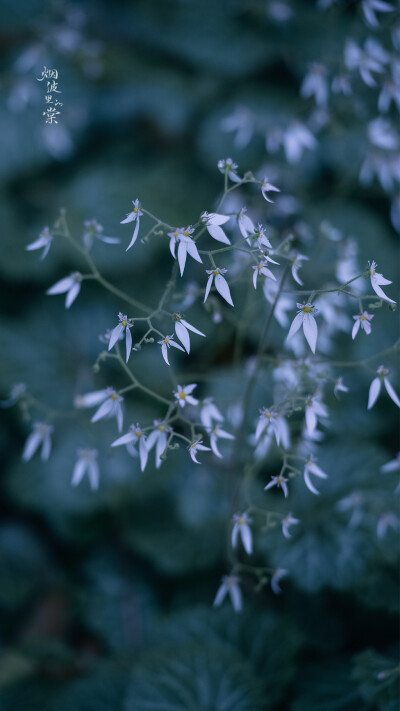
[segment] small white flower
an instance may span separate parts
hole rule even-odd
[[[375,28],[379,28],[379,23],[375,13],[380,12],[393,12],[394,8],[388,3],[383,0],[362,0],[361,4],[364,16],[367,23],[370,27]]]
[[[302,97],[307,98],[314,96],[316,105],[320,107],[326,108],[328,101],[328,86],[326,74],[326,68],[321,64],[316,63],[311,66],[302,83],[300,93]]]
[[[120,322],[111,332],[108,345],[108,351],[110,351],[117,341],[120,340],[125,329],[126,347],[126,362],[128,362],[130,354],[132,350],[132,336],[130,330],[134,324],[130,324],[127,315],[122,314],[122,312],[118,312],[118,317]]]
[[[227,174],[232,182],[240,183],[241,181],[240,177],[237,175],[237,171],[238,165],[233,162],[231,158],[228,158],[223,160],[223,159],[219,160],[217,166],[219,171],[223,174]]]
[[[275,486],[282,488],[285,498],[287,498],[289,491],[288,493],[287,481],[289,480],[281,475],[277,475],[279,476],[272,476],[270,481],[268,485],[263,490],[267,490]]]
[[[179,385],[177,387],[177,391],[173,392],[174,396],[178,401],[179,405],[183,408],[187,404],[193,405],[193,406],[197,405],[199,401],[190,395],[197,386],[197,384],[191,384],[183,387]]]
[[[318,393],[311,398],[307,400],[305,411],[306,428],[309,436],[312,436],[317,426],[318,422],[318,417],[327,418],[328,416],[328,412],[325,406],[321,400]]]
[[[348,392],[349,388],[348,387],[344,385],[342,376],[340,377],[336,380],[334,388],[334,394],[337,399],[339,399],[339,392]]]
[[[178,243],[178,252],[177,256],[180,269],[181,276],[183,276],[187,255],[188,254],[199,263],[203,263],[198,251],[195,242],[190,236],[194,231],[194,227],[189,226],[185,228],[178,228],[167,234],[170,238],[169,247],[173,258],[176,259],[176,246]]]
[[[79,272],[74,272],[69,276],[57,282],[45,292],[49,295],[54,295],[63,293],[67,293],[65,304],[66,308],[69,308],[77,297],[80,291],[81,286],[82,276]]]
[[[72,482],[71,481],[72,486],[77,486],[81,481],[87,471],[91,488],[94,490],[98,489],[99,477],[99,469],[97,461],[98,451],[95,449],[79,449],[77,453],[78,458],[73,471]]]
[[[133,207],[133,211],[129,213],[125,219],[119,223],[124,224],[136,221],[136,223],[132,238],[126,250],[127,252],[131,248],[136,241],[138,235],[139,229],[139,224],[140,218],[143,214],[140,208],[140,204],[138,199],[134,200],[136,201],[132,201]]]
[[[320,478],[327,479],[327,474],[321,470],[316,463],[316,460],[310,456],[304,467],[304,480],[307,487],[313,494],[319,495],[320,493],[313,485],[310,479],[310,474],[314,474],[316,476]]]
[[[253,520],[245,513],[242,514],[235,514],[233,518],[234,523],[232,531],[232,547],[235,548],[237,547],[238,539],[239,535],[242,542],[244,548],[247,554],[250,555],[252,554],[252,535],[251,530],[249,525]]]
[[[313,353],[315,353],[316,344],[318,333],[317,325],[314,317],[318,312],[316,308],[310,303],[308,302],[304,304],[297,303],[297,307],[299,310],[292,323],[287,338],[289,339],[303,326],[304,335]]]
[[[138,424],[135,426],[131,424],[130,429],[125,435],[123,435],[113,442],[112,442],[111,446],[114,447],[124,445],[134,445],[139,441],[139,455],[140,459],[141,471],[144,471],[147,463],[148,457],[148,447],[146,442],[146,438]]]
[[[257,227],[255,228],[253,233],[248,233],[246,240],[249,245],[254,248],[262,251],[266,248],[269,249],[273,249],[269,239],[266,234],[263,226],[259,223]]]
[[[255,290],[257,287],[257,279],[259,274],[261,274],[272,279],[274,281],[276,281],[276,277],[274,275],[267,267],[268,262],[279,265],[279,264],[268,256],[264,256],[264,259],[260,261],[259,265],[252,265],[253,273],[253,283]]]
[[[370,265],[369,271],[369,275],[371,280],[371,285],[376,294],[382,299],[390,303],[396,303],[395,301],[386,296],[382,289],[381,290],[381,285],[387,285],[393,283],[385,278],[384,278],[382,274],[376,272],[377,263],[373,260]]]
[[[206,272],[209,276],[206,287],[204,300],[203,304],[207,299],[214,279],[215,277],[215,288],[228,304],[234,306],[231,296],[229,286],[226,280],[223,275],[228,271],[224,268],[217,268],[210,270],[206,270]]]
[[[190,351],[190,338],[188,330],[194,333],[203,337],[206,337],[204,333],[203,333],[197,329],[192,325],[183,319],[182,315],[178,313],[174,313],[175,327],[175,331],[176,335],[179,339],[183,345],[188,355]]]
[[[154,446],[156,447],[156,459],[155,461],[157,470],[161,466],[162,462],[161,456],[166,450],[168,439],[168,435],[172,432],[172,428],[167,425],[163,422],[155,419],[154,423],[155,429],[148,435],[146,445],[149,453]]]
[[[317,146],[317,141],[311,132],[304,124],[296,122],[290,125],[285,132],[283,136],[283,143],[286,156],[289,163],[295,163],[299,161],[303,153],[304,148],[313,149]]]
[[[300,520],[294,517],[293,517],[291,513],[289,513],[283,518],[281,522],[282,528],[282,532],[285,538],[290,539],[292,536],[290,532],[290,527],[294,525],[300,524]]]
[[[267,202],[273,203],[273,202],[268,196],[268,192],[280,192],[280,190],[275,186],[268,182],[268,179],[265,177],[262,184],[261,189],[262,194],[264,198]]]
[[[171,334],[164,337],[162,340],[158,341],[158,343],[161,347],[162,355],[165,362],[170,365],[168,358],[168,349],[172,346],[184,352],[184,348],[183,348],[172,339],[175,337]]]
[[[84,246],[89,250],[90,250],[93,244],[94,239],[96,238],[101,241],[108,244],[117,244],[121,242],[119,238],[105,236],[103,233],[104,228],[94,219],[84,221],[84,230],[82,238]]]
[[[205,446],[202,444],[202,440],[197,440],[191,444],[188,449],[191,459],[196,463],[200,464],[196,457],[198,451],[211,451],[210,447]]]
[[[380,467],[380,471],[383,473],[386,473],[400,470],[400,452],[399,452],[396,457],[395,459],[391,460],[385,464]]]
[[[382,381],[384,384],[387,392],[389,396],[396,405],[400,408],[400,401],[398,396],[387,377],[389,370],[382,365],[377,369],[377,377],[373,379],[370,386],[369,393],[368,405],[368,409],[371,409],[375,403],[381,391]]]
[[[390,528],[394,531],[399,530],[400,526],[400,520],[396,514],[392,512],[387,512],[382,515],[379,519],[377,525],[377,536],[380,540],[385,537],[387,532]]]
[[[299,253],[297,253],[294,258],[291,269],[291,271],[293,278],[299,285],[303,286],[303,283],[298,274],[299,270],[302,266],[302,262],[307,260],[308,262],[309,258],[308,257]]]
[[[281,443],[285,448],[289,441],[289,435],[288,426],[286,420],[268,408],[264,408],[260,410],[260,416],[258,421],[255,436],[257,442],[267,429],[274,434],[278,447]]]
[[[353,316],[355,322],[352,329],[352,339],[354,340],[360,328],[361,327],[368,336],[371,332],[371,327],[370,322],[374,317],[374,315],[370,314],[365,310],[362,314]]]
[[[43,260],[47,255],[49,251],[53,238],[53,236],[50,232],[49,228],[46,225],[40,233],[38,238],[33,242],[26,246],[25,249],[29,251],[37,250],[43,248],[43,252],[40,259]]]
[[[119,433],[121,431],[123,422],[123,413],[121,404],[124,399],[111,386],[106,389],[101,391],[95,391],[82,396],[78,396],[75,399],[75,406],[79,408],[84,407],[91,407],[101,403],[100,406],[91,419],[91,422],[96,422],[101,419],[106,418],[116,417],[118,429]]]
[[[247,239],[249,235],[253,235],[255,232],[255,226],[253,222],[247,214],[246,216],[247,208],[243,207],[238,214],[238,225],[241,233],[244,238]]]
[[[281,593],[282,591],[281,587],[280,586],[280,582],[281,578],[282,578],[288,574],[288,570],[279,568],[275,570],[271,578],[270,582],[272,591],[277,595]]]
[[[234,610],[237,614],[242,611],[242,594],[239,586],[240,578],[236,576],[223,576],[221,584],[217,592],[213,605],[215,607],[221,605],[227,594],[229,595]]]
[[[211,429],[210,436],[210,442],[211,448],[213,452],[217,457],[222,458],[222,454],[220,452],[218,448],[218,443],[217,445],[218,438],[232,440],[236,438],[231,434],[225,431],[217,424]]]
[[[207,230],[211,237],[220,242],[230,245],[231,243],[223,230],[220,225],[225,224],[230,218],[230,216],[220,215],[222,214],[203,212],[201,216],[201,220],[206,226]]]
[[[54,427],[42,422],[37,422],[33,424],[33,428],[31,433],[26,441],[22,456],[23,461],[29,461],[33,456],[39,447],[41,446],[41,459],[44,461],[48,460],[51,452],[51,435],[54,430]]]
[[[214,403],[212,398],[207,398],[202,401],[202,406],[200,412],[200,420],[204,427],[212,430],[213,424],[213,419],[217,422],[221,422],[225,419]]]

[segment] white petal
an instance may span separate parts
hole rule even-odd
[[[136,213],[134,212],[130,212],[124,220],[120,222],[120,224],[124,224],[129,223],[135,220],[136,218]]]
[[[162,463],[161,456],[164,452],[166,448],[167,444],[167,437],[164,431],[163,433],[159,432],[160,435],[157,441],[156,450],[156,468],[160,467]]]
[[[76,282],[67,293],[66,300],[65,302],[66,308],[69,308],[77,297],[79,293],[81,288],[81,284],[80,282]]]
[[[388,302],[392,303],[396,303],[395,301],[386,296],[382,289],[380,287],[376,282],[371,279],[371,281],[372,287],[377,295],[382,299]]]
[[[300,314],[297,314],[292,323],[288,334],[287,339],[291,338],[299,329],[301,326],[303,322],[303,313],[298,313]]]
[[[369,391],[368,408],[369,409],[371,409],[375,403],[379,395],[381,387],[381,381],[379,377],[376,377],[371,383]]]
[[[66,277],[56,283],[46,291],[46,294],[51,295],[57,294],[64,293],[70,290],[74,282],[71,277]]]
[[[320,492],[315,488],[310,479],[309,472],[308,468],[306,468],[304,472],[304,480],[308,489],[314,494],[319,496]]]
[[[240,533],[243,545],[245,550],[248,555],[252,555],[252,536],[250,528],[247,524],[242,524],[240,527]]]
[[[93,460],[94,461],[89,461],[88,466],[88,473],[90,484],[92,490],[96,490],[98,489],[99,477],[99,468],[97,462]]]
[[[225,224],[230,218],[230,216],[226,216],[221,214],[215,213],[209,213],[208,218],[209,218],[208,223],[210,225],[218,225]]]
[[[82,479],[86,470],[88,462],[82,459],[78,459],[76,463],[74,468],[73,473],[71,484],[73,486],[77,486]]]
[[[131,240],[126,250],[127,251],[131,248],[136,241],[138,235],[139,227],[139,219],[137,216],[134,232]]]
[[[214,276],[212,273],[208,278],[205,293],[205,295],[203,303],[205,303],[208,297],[210,291]]]
[[[107,396],[107,391],[105,388],[104,390],[89,392],[82,396],[78,396],[80,407],[92,407],[98,404],[104,400]]]
[[[236,548],[237,546],[238,537],[239,529],[239,525],[236,521],[235,523],[232,530],[232,536],[231,538],[232,548]]]
[[[385,376],[384,381],[384,382],[388,395],[397,406],[400,407],[400,401],[398,396],[388,379]]]
[[[311,406],[306,408],[305,415],[307,433],[311,436],[317,425],[317,419],[315,413],[312,408]]]
[[[169,245],[170,251],[174,259],[176,259],[176,252],[175,254],[176,246],[176,238],[174,237],[173,236],[170,240]]]
[[[303,320],[303,331],[306,339],[313,353],[315,354],[316,343],[318,334],[318,330],[316,322],[314,318],[311,314],[306,313]]]
[[[48,434],[44,436],[42,444],[41,455],[41,459],[45,461],[47,461],[49,458],[51,450],[51,438],[49,434]]]
[[[228,589],[225,583],[223,583],[219,588],[213,603],[213,606],[219,606],[223,601],[228,591]]]
[[[216,225],[209,225],[208,224],[207,229],[212,238],[213,238],[218,241],[230,245],[231,243],[221,227],[215,224]]]
[[[184,352],[184,348],[174,341],[172,340],[170,340],[169,343],[169,345],[178,349]]]
[[[328,478],[326,473],[321,470],[315,462],[310,462],[312,463],[308,465],[308,470],[309,468],[310,472],[317,476],[317,477],[325,479]]]
[[[163,434],[157,429],[151,432],[148,436],[146,442],[147,450],[150,451],[154,446],[158,440],[160,435]]]
[[[354,340],[359,330],[360,326],[360,321],[361,320],[357,319],[354,324],[352,330],[352,339]]]
[[[136,435],[132,432],[131,431],[126,434],[118,438],[118,439],[111,443],[112,447],[124,445],[129,443],[135,440],[136,439]]]
[[[222,458],[222,454],[220,452],[218,448],[217,442],[217,438],[215,434],[211,434],[210,437],[210,442],[211,448],[213,452],[218,458]]]
[[[146,444],[146,442],[143,437],[140,438],[139,445],[139,453],[140,457],[141,471],[144,471],[145,468],[147,463],[148,457],[148,452]]]
[[[206,337],[206,335],[200,331],[183,319],[181,319],[181,323],[188,329],[193,332],[201,336]]]
[[[131,328],[126,327],[126,362],[128,362],[132,349],[132,335],[130,329]]]
[[[241,592],[238,586],[234,585],[229,587],[229,593],[234,611],[238,613],[241,612],[242,608],[242,597]]]
[[[118,340],[124,329],[124,326],[120,323],[112,330],[109,341],[108,350],[110,351],[111,349],[115,344]]]
[[[259,271],[257,267],[253,272],[253,283],[255,290],[257,287],[257,281],[258,273]]]
[[[256,442],[260,437],[268,425],[269,424],[269,420],[263,416],[263,417],[259,419],[257,425],[255,435]]]
[[[193,259],[194,259],[200,263],[202,263],[202,260],[199,254],[195,243],[192,239],[188,238],[187,237],[186,243],[185,241],[187,251]]]
[[[28,438],[25,445],[22,456],[22,460],[26,461],[30,460],[38,448],[40,444],[42,439],[41,435],[37,432],[33,432]]]
[[[167,346],[164,342],[161,347],[162,355],[165,361],[169,366],[170,364],[168,359],[168,355]]]
[[[115,412],[117,423],[117,427],[119,432],[121,432],[123,424],[123,412],[121,404],[118,401],[115,405]]]
[[[177,336],[185,348],[187,353],[190,353],[190,338],[186,327],[179,321],[175,321],[175,332]]]
[[[106,417],[112,412],[113,406],[113,401],[109,398],[106,399],[98,409],[91,419],[91,422],[95,422],[104,417]]]
[[[232,306],[234,306],[230,293],[229,286],[226,280],[220,273],[215,276],[215,286],[217,290],[224,299]]]

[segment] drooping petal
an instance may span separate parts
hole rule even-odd
[[[215,598],[213,604],[214,607],[221,605],[228,591],[227,585],[224,582],[219,588],[218,590]]]
[[[314,318],[311,314],[305,313],[303,321],[303,331],[306,339],[313,353],[315,354],[316,343],[318,334],[318,330],[316,322]]]
[[[234,306],[231,296],[229,286],[225,278],[220,274],[215,275],[215,286],[217,290],[224,299],[232,306]]]
[[[241,612],[242,608],[242,597],[240,588],[236,585],[229,585],[229,593],[233,608],[236,613]]]
[[[231,540],[232,548],[236,548],[237,546],[238,537],[239,529],[239,525],[236,521],[233,526]]]
[[[253,283],[255,290],[257,287],[257,283],[258,273],[259,271],[257,267],[253,272]]]
[[[199,254],[195,243],[192,239],[188,238],[186,238],[185,242],[187,251],[193,259],[194,259],[200,263],[202,263],[202,260]]]
[[[96,412],[91,419],[91,422],[95,422],[103,418],[108,416],[112,412],[114,404],[110,398],[107,398],[100,406]]]
[[[187,328],[185,326],[181,321],[175,321],[175,332],[177,336],[183,345],[187,353],[190,353],[190,339]]]
[[[161,456],[164,452],[166,448],[167,444],[167,437],[165,433],[166,432],[159,432],[160,436],[158,438],[156,446],[156,468],[160,467],[162,463]]]
[[[354,340],[359,330],[360,326],[360,319],[357,319],[354,324],[352,330],[352,339]]]
[[[393,388],[389,380],[385,377],[384,380],[385,387],[389,396],[395,404],[399,407],[400,407],[400,402],[399,398],[397,394]]]
[[[88,464],[87,460],[82,459],[78,459],[76,463],[74,468],[73,473],[71,484],[73,486],[77,486],[82,479],[86,470]]]
[[[169,345],[178,349],[184,352],[184,348],[177,343],[171,339],[169,342]]]
[[[379,285],[375,280],[371,279],[371,284],[373,289],[378,296],[382,299],[390,303],[396,303],[395,301],[386,296],[386,295],[383,291]]]
[[[35,453],[39,446],[41,442],[42,438],[41,434],[38,432],[33,432],[28,438],[25,445],[22,456],[23,461],[29,461]]]
[[[304,473],[304,480],[307,487],[313,494],[318,495],[321,493],[315,488],[310,479],[309,473],[310,474],[308,467],[306,467]]]
[[[43,438],[42,446],[41,451],[41,459],[46,462],[49,458],[51,450],[51,438],[49,434],[45,434]]]
[[[213,225],[209,225],[208,224],[207,229],[210,235],[216,240],[223,243],[230,245],[231,243],[230,241],[223,230],[219,225],[215,224]]]
[[[317,425],[317,418],[315,413],[311,406],[310,406],[306,408],[305,415],[307,434],[312,435]]]
[[[132,238],[126,250],[127,251],[133,246],[136,241],[138,235],[139,227],[139,217],[137,217],[136,222],[136,223]]]
[[[124,330],[124,326],[120,322],[111,332],[109,341],[108,350],[110,351],[111,349],[119,339]]]
[[[167,346],[164,342],[161,347],[162,355],[165,361],[169,366],[170,364],[168,358],[168,353]]]
[[[66,308],[69,308],[77,297],[80,291],[81,287],[81,283],[79,282],[75,282],[69,291],[68,291],[65,302]]]
[[[181,240],[179,243],[178,250],[178,259],[180,270],[181,276],[183,276],[184,271],[186,262],[187,252],[187,247],[186,242],[185,242]]]
[[[252,536],[250,528],[247,524],[241,524],[240,529],[240,533],[244,549],[248,555],[252,555]]]
[[[146,444],[146,442],[143,436],[141,436],[139,442],[139,452],[141,468],[141,471],[144,471],[145,468],[147,463],[148,457],[148,450]]]
[[[88,462],[88,474],[91,488],[94,490],[98,490],[99,478],[99,467],[97,463],[97,461],[93,460]]]
[[[193,326],[183,319],[181,319],[181,323],[188,329],[193,332],[201,336],[206,337],[206,335]]]
[[[135,440],[136,436],[134,432],[131,431],[118,438],[113,442],[111,444],[112,447],[118,446],[125,445]]]
[[[288,333],[287,339],[291,338],[300,328],[303,322],[303,313],[300,313],[295,316]]]
[[[375,403],[379,395],[381,388],[381,379],[377,376],[371,383],[369,391],[368,405],[368,409],[371,409]]]
[[[129,327],[126,327],[126,362],[128,362],[132,349],[132,335]]]
[[[122,221],[121,220],[120,224],[124,224],[129,223],[135,220],[136,218],[136,213],[132,211],[132,212],[128,214],[126,218]]]
[[[222,458],[222,455],[218,448],[217,440],[217,436],[215,434],[211,433],[210,438],[210,442],[211,448],[213,452],[218,458]]]
[[[46,294],[51,295],[57,294],[64,293],[70,290],[73,284],[73,279],[70,277],[66,277],[57,282],[51,287],[46,291]]]
[[[121,432],[123,424],[123,410],[121,405],[120,402],[116,402],[115,405],[115,412],[117,423],[117,427],[119,432]]]
[[[205,303],[209,295],[209,294],[212,284],[214,276],[212,273],[208,278],[205,293],[205,295],[203,303]]]

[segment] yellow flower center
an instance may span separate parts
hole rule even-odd
[[[373,270],[371,270],[371,275],[375,275],[376,272],[375,269]]]
[[[190,231],[186,230],[183,232],[184,236],[189,236],[189,232]]]
[[[220,273],[219,269],[215,269],[217,270],[213,270],[213,274],[216,275],[220,274]]]
[[[360,320],[366,320],[366,317],[362,315],[360,318]]]
[[[312,309],[311,307],[307,307],[307,306],[303,308],[303,312],[308,313],[309,313],[313,310]]]
[[[126,320],[122,320],[121,323],[125,328],[127,326],[127,322]]]
[[[263,267],[263,266],[261,263],[260,266],[259,264],[257,268],[259,269],[257,270],[261,270]]]
[[[184,392],[180,392],[179,394],[179,398],[181,399],[185,399],[186,397],[186,393]]]
[[[165,430],[165,426],[160,425],[159,428],[158,426],[159,431],[164,432]]]
[[[140,438],[141,436],[141,432],[136,431],[136,437]]]
[[[133,212],[137,213],[138,212],[138,208],[136,207],[134,207],[133,210]]]
[[[117,400],[117,395],[115,394],[111,394],[110,397],[112,400]]]
[[[271,416],[271,414],[269,413],[264,413],[264,415],[266,418],[270,418]]]
[[[242,525],[246,523],[246,519],[244,518],[240,518],[238,522],[241,526]]]

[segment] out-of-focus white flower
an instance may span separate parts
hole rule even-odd
[[[261,189],[262,195],[267,202],[273,203],[273,201],[268,197],[268,193],[271,192],[280,192],[280,189],[270,183],[269,184],[268,178],[265,177],[262,182]]]
[[[207,398],[203,400],[202,405],[200,412],[200,420],[204,427],[211,429],[213,426],[213,419],[217,422],[223,422],[224,418],[219,410],[213,401],[213,398]]]
[[[161,345],[162,356],[167,364],[170,365],[168,358],[168,349],[172,346],[184,352],[184,348],[183,348],[173,340],[174,336],[172,334],[164,337],[162,340],[158,341],[158,344]]]
[[[293,299],[282,292],[275,306],[274,313],[274,317],[278,322],[282,328],[286,329],[290,320],[286,312],[293,309]],[[274,304],[278,287],[276,283],[267,279],[264,283],[263,290],[265,296],[267,300],[271,305]]]
[[[77,486],[81,481],[85,473],[87,472],[91,489],[94,490],[98,489],[99,479],[99,467],[97,461],[98,451],[95,449],[79,449],[77,453],[78,457],[73,472],[72,480],[71,482],[72,486]]]
[[[396,531],[400,529],[400,519],[395,513],[391,512],[387,512],[382,515],[379,519],[377,525],[377,535],[378,539],[382,539],[386,536],[388,529],[393,529],[391,530]]]
[[[318,423],[318,417],[327,418],[328,416],[328,412],[325,406],[321,400],[319,393],[318,393],[307,400],[305,410],[305,416],[307,433],[311,436],[316,428]]]
[[[223,159],[219,160],[217,166],[219,171],[223,174],[227,174],[232,182],[241,183],[241,178],[237,174],[238,165],[233,162],[231,158],[226,158],[228,159]]]
[[[282,443],[285,449],[289,441],[289,429],[286,420],[275,412],[267,408],[260,409],[260,416],[257,424],[255,436],[257,442],[265,432],[266,430],[270,430],[274,435],[278,446]]]
[[[298,274],[299,270],[302,266],[302,262],[307,260],[308,262],[309,258],[308,257],[299,253],[297,253],[294,257],[291,269],[291,271],[293,278],[299,285],[303,286],[303,283]]]
[[[181,314],[175,312],[174,316],[175,326],[175,331],[176,335],[179,339],[183,345],[188,355],[190,351],[190,342],[189,331],[206,338],[205,334],[200,331],[193,326],[184,319]]]
[[[26,385],[22,383],[17,383],[11,387],[10,394],[6,400],[0,401],[0,408],[6,408],[11,407],[18,402],[18,401],[26,392]]]
[[[397,151],[399,144],[399,136],[393,125],[387,118],[380,117],[368,123],[367,131],[368,133],[368,138],[371,144],[376,147],[386,151]]]
[[[126,362],[128,362],[130,354],[132,350],[132,336],[130,330],[134,324],[130,324],[127,315],[122,314],[120,311],[118,314],[119,321],[120,323],[111,331],[108,346],[108,352],[122,336],[125,329],[126,347]]]
[[[303,98],[309,98],[313,96],[318,107],[326,107],[328,103],[328,94],[329,96],[326,68],[321,64],[316,63],[311,65],[310,69],[304,78],[300,89],[300,93]]]
[[[127,252],[131,248],[136,241],[138,235],[139,229],[139,224],[140,218],[143,214],[140,208],[140,204],[138,199],[134,200],[136,201],[132,201],[133,205],[133,210],[127,216],[120,224],[124,224],[132,222],[136,222],[132,238],[126,250]]]
[[[177,390],[173,393],[175,398],[178,400],[179,405],[183,408],[187,404],[193,405],[193,406],[197,405],[199,401],[190,395],[197,386],[197,384],[190,384],[183,387],[177,384]]]
[[[276,595],[281,594],[282,590],[280,586],[280,580],[285,576],[288,574],[288,570],[279,568],[275,570],[271,578],[270,584],[272,590]]]
[[[381,285],[387,285],[393,283],[385,278],[384,278],[382,274],[376,272],[377,265],[375,261],[371,261],[369,269],[369,274],[371,282],[371,285],[376,294],[382,299],[390,303],[396,303],[395,301],[386,296],[382,289],[381,290]]]
[[[273,249],[269,239],[265,233],[265,229],[263,228],[262,224],[258,224],[257,229],[256,227],[253,234],[249,233],[246,240],[249,245],[254,248],[258,249],[262,251],[266,248],[269,249]]]
[[[293,517],[291,513],[289,513],[282,519],[281,524],[282,528],[282,532],[285,538],[289,539],[293,536],[290,532],[290,527],[294,525],[300,524],[300,520],[294,517]]]
[[[43,260],[47,255],[49,251],[53,238],[53,236],[50,231],[46,225],[40,233],[38,238],[36,240],[25,247],[26,250],[31,251],[44,248],[40,259]]]
[[[41,459],[44,461],[48,460],[51,452],[51,435],[54,430],[54,427],[46,423],[40,422],[33,423],[32,431],[25,444],[22,456],[23,461],[29,461],[33,456],[39,447],[41,446]]]
[[[362,0],[361,5],[365,19],[368,25],[373,28],[379,28],[379,23],[375,13],[380,12],[386,13],[394,11],[394,8],[388,3],[381,0]]]
[[[254,120],[252,112],[246,107],[238,106],[232,115],[227,117],[221,121],[221,129],[227,132],[236,131],[236,134],[233,140],[235,146],[239,149],[245,148],[251,140],[254,130]]]
[[[252,535],[249,523],[250,524],[253,520],[246,513],[241,514],[235,514],[233,518],[234,523],[232,531],[232,547],[236,549],[238,542],[238,537],[240,537],[244,548],[247,554],[250,555],[252,554]]]
[[[200,464],[196,457],[198,451],[211,451],[210,447],[205,446],[202,444],[202,440],[197,440],[191,444],[188,449],[191,459],[196,463]]]
[[[231,245],[230,241],[221,227],[221,225],[226,223],[230,218],[230,216],[220,215],[222,214],[203,212],[201,216],[201,220],[206,226],[206,228],[211,237],[220,242]]]
[[[99,404],[101,405],[91,419],[91,422],[95,422],[103,418],[107,418],[116,417],[117,420],[118,430],[121,431],[123,422],[123,413],[121,404],[123,399],[111,386],[103,390],[96,391],[76,396],[74,401],[75,407],[80,408],[93,407]]]
[[[217,592],[213,605],[215,607],[221,605],[226,595],[229,595],[234,610],[237,614],[242,611],[242,594],[239,585],[241,579],[237,576],[230,575],[232,576],[223,576],[221,584]]]
[[[218,448],[218,443],[217,445],[218,438],[231,440],[235,439],[234,435],[229,433],[224,430],[217,424],[212,429],[210,433],[210,442],[211,448],[213,452],[217,457],[222,458],[222,454],[220,452]]]
[[[334,394],[337,399],[339,399],[339,392],[348,392],[349,388],[348,387],[344,385],[342,376],[341,378],[340,376],[336,381],[334,387]]]
[[[380,393],[382,384],[383,383],[389,396],[396,405],[400,408],[400,401],[398,396],[387,377],[389,370],[382,365],[377,369],[377,377],[375,377],[371,383],[369,391],[368,409],[371,409],[375,403]]]
[[[269,270],[267,266],[268,262],[270,262],[274,264],[279,265],[279,263],[274,260],[265,254],[264,259],[262,259],[258,265],[252,265],[253,273],[253,283],[255,290],[257,287],[257,278],[260,273],[265,276],[270,278],[274,281],[276,281],[276,278],[273,273]]]
[[[283,143],[286,156],[289,163],[293,164],[297,162],[301,159],[304,148],[313,149],[317,146],[317,142],[314,136],[308,128],[304,124],[296,122],[290,125],[283,134]]]
[[[291,325],[287,338],[291,338],[300,328],[302,325],[303,329],[304,335],[313,353],[315,353],[316,344],[318,333],[317,325],[314,317],[318,312],[316,308],[310,303],[308,302],[304,304],[297,303],[298,313],[295,317]]]
[[[400,470],[400,453],[399,451],[395,459],[391,460],[385,464],[380,467],[380,471],[383,473],[386,473]]]
[[[340,74],[333,77],[332,82],[331,88],[333,94],[341,94],[344,96],[352,96],[352,91],[351,82],[349,76],[344,74]]]
[[[154,446],[156,447],[156,468],[158,469],[162,463],[161,455],[165,452],[167,445],[169,435],[172,431],[172,428],[161,421],[155,419],[154,423],[155,429],[148,435],[146,445],[149,453]]]
[[[353,39],[348,39],[345,44],[344,57],[345,63],[348,69],[353,70],[358,70],[362,80],[368,87],[376,87],[376,81],[371,72],[382,73],[385,71],[384,65],[389,61],[390,57],[389,53],[385,51],[381,44],[377,40],[369,37],[365,42],[363,50],[358,46]]]
[[[202,264],[202,260],[198,252],[195,242],[190,236],[194,231],[194,227],[189,226],[185,228],[178,228],[167,234],[170,238],[169,246],[173,258],[176,259],[176,246],[178,243],[178,253],[177,255],[181,276],[183,276],[187,255],[188,254],[195,260]]]
[[[288,493],[287,481],[289,480],[281,475],[276,475],[278,476],[272,476],[270,481],[264,489],[265,490],[267,490],[275,486],[280,487],[282,490],[284,494],[285,498],[287,498],[289,491]]]
[[[223,274],[227,273],[227,269],[215,267],[217,268],[210,270],[206,270],[206,272],[209,276],[206,287],[204,301],[203,303],[205,303],[208,297],[212,284],[215,278],[215,288],[229,305],[234,306],[230,292],[229,286]]]
[[[46,294],[51,295],[55,295],[63,293],[67,293],[65,303],[66,308],[70,307],[77,297],[81,288],[82,275],[78,272],[74,272],[68,277],[64,278],[56,283],[46,291]]]
[[[111,444],[112,447],[124,445],[134,445],[138,442],[139,444],[139,452],[141,471],[144,471],[148,458],[148,447],[146,441],[146,437],[143,433],[142,430],[138,424],[135,425],[137,426],[131,425],[128,433],[120,437]]]
[[[353,316],[355,322],[352,329],[352,339],[354,340],[360,328],[361,327],[368,336],[371,332],[371,328],[370,321],[374,318],[374,314],[369,314],[366,310],[361,314]]]
[[[314,474],[316,476],[320,478],[327,479],[327,474],[321,470],[321,468],[316,464],[316,460],[310,456],[305,465],[304,470],[304,480],[307,487],[313,494],[319,495],[320,493],[313,485],[310,478],[310,474]]]
[[[255,226],[253,222],[250,217],[246,214],[247,210],[246,207],[242,207],[237,216],[238,221],[238,225],[241,233],[246,240],[250,234],[251,235],[255,233]]]
[[[103,226],[98,223],[96,219],[92,219],[84,221],[84,230],[82,238],[84,246],[89,250],[90,250],[93,244],[94,239],[97,239],[105,243],[110,244],[116,244],[120,243],[120,238],[110,237],[103,235]]]

